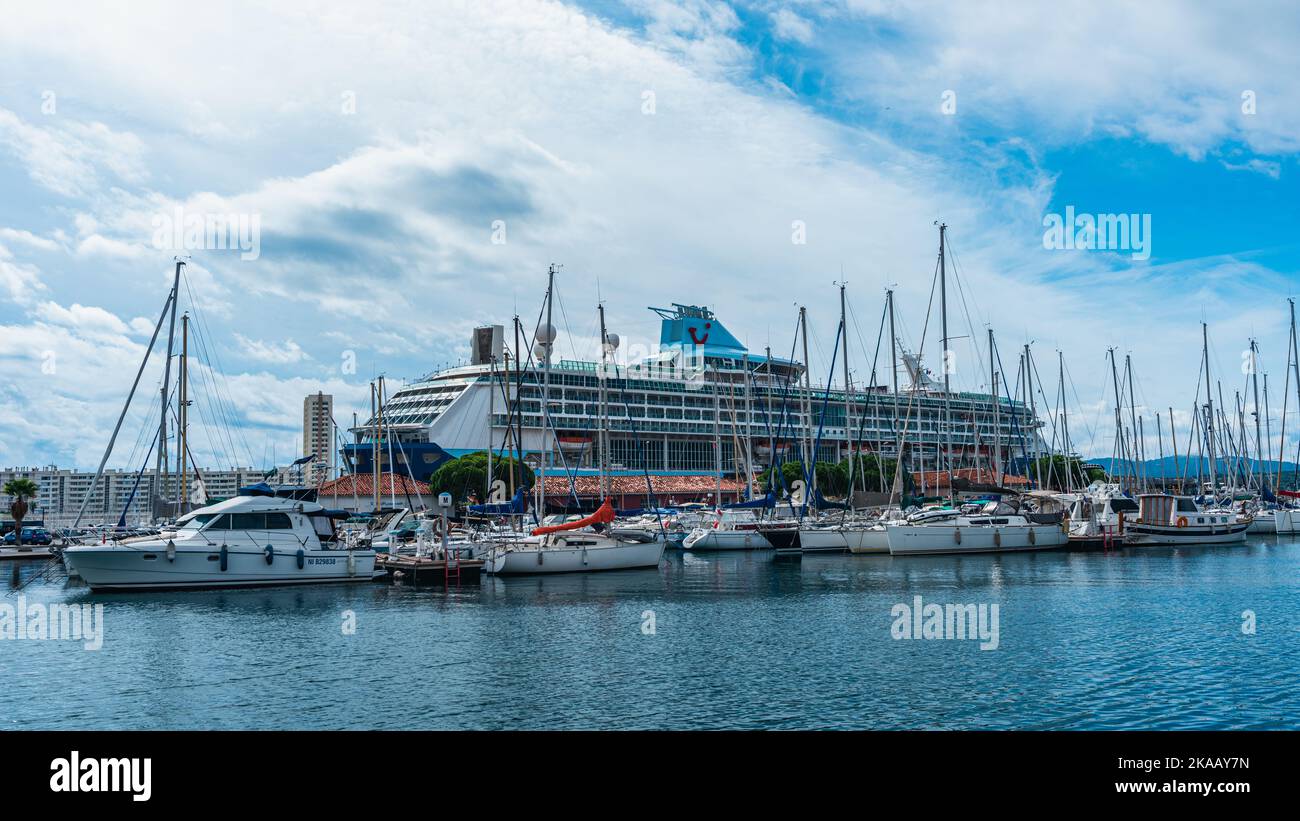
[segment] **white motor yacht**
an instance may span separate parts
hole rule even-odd
[[[1139,497],[1139,510],[1137,518],[1125,524],[1124,541],[1125,545],[1170,545],[1236,543],[1243,543],[1252,520],[1248,517],[1243,520],[1231,511],[1215,510],[1201,511],[1191,497],[1162,494],[1144,494]]]
[[[374,575],[375,551],[350,548],[336,537],[332,515],[318,504],[285,498],[260,496],[238,496],[191,512],[157,535],[70,546],[63,553],[70,574],[80,575],[93,590],[143,590],[262,586],[335,582],[370,581]]]

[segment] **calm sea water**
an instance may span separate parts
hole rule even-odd
[[[98,596],[58,578],[26,586],[27,602],[103,603],[106,638],[97,652],[70,641],[0,641],[0,728],[955,728],[1126,729],[1297,728],[1300,720],[1300,544],[1253,538],[1246,546],[1001,556],[902,558],[839,555],[777,560],[771,553],[668,555],[659,570],[492,580],[453,591],[382,585]],[[999,604],[999,648],[982,652],[977,641],[894,640],[891,608],[918,595],[928,603]],[[1255,613],[1256,633],[1243,634],[1243,610]],[[647,611],[653,611],[654,633],[643,632]],[[355,633],[343,631],[349,612],[355,615]]]

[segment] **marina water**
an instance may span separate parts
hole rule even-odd
[[[1300,707],[1300,545],[1293,540],[1253,537],[1243,546],[930,557],[819,555],[786,561],[768,553],[669,554],[658,570],[488,579],[456,589],[377,584],[98,596],[61,578],[31,580],[22,592],[29,604],[103,603],[104,646],[88,652],[79,641],[0,640],[0,728],[444,728],[545,729],[737,728],[1160,729],[1296,728]],[[927,603],[998,605],[998,649],[981,651],[979,640],[895,639],[891,611],[919,596]],[[40,569],[31,561],[19,571],[25,582]]]

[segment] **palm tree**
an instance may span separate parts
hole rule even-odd
[[[10,511],[15,522],[15,538],[18,551],[30,551],[30,547],[24,547],[22,541],[22,524],[28,510],[27,499],[37,497],[38,487],[36,483],[30,479],[24,478],[16,478],[5,483],[3,487],[3,493],[14,498],[10,506]]]

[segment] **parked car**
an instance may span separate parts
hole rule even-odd
[[[49,532],[43,529],[37,528],[25,528],[22,529],[22,540],[24,545],[43,546],[51,545],[53,540]],[[4,544],[7,546],[13,546],[17,544],[17,531],[11,531],[4,536]]]

